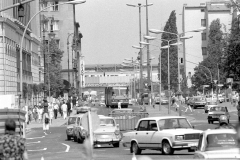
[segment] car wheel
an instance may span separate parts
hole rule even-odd
[[[80,135],[79,134],[79,138],[77,140],[78,143],[83,143],[84,140],[82,139]]]
[[[114,147],[116,148],[119,147],[119,141],[118,143],[114,143],[113,146]]]
[[[131,151],[137,155],[141,154],[141,150],[142,151],[138,146],[136,142],[133,142],[131,146]]]
[[[174,152],[174,150],[171,146],[168,141],[163,141],[162,146],[162,154],[165,155],[172,155]]]
[[[71,136],[67,136],[67,140],[71,140]]]

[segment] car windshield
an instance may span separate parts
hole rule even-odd
[[[197,97],[193,99],[195,100],[193,101],[201,101],[205,100],[201,97]]]
[[[161,130],[166,129],[170,129],[185,128],[192,128],[192,127],[189,123],[185,118],[173,118],[169,119],[163,119],[158,121],[159,129]]]
[[[68,125],[75,124],[76,120],[77,117],[69,117],[68,121]]]
[[[206,144],[207,142],[206,146],[206,150],[218,150],[233,148],[237,148],[237,143],[236,134],[232,133],[220,133],[218,134],[212,134],[208,135],[206,141],[207,139]]]
[[[223,107],[212,107],[211,106],[210,111],[221,111],[225,112],[225,108]]]
[[[100,126],[111,126],[109,127],[114,126],[115,126],[115,123],[113,119],[107,119],[101,118],[100,121]]]

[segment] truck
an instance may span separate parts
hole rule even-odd
[[[120,88],[106,87],[105,90],[105,101],[106,107],[112,107],[110,108],[118,107],[118,103],[121,102],[121,107],[124,108],[128,108],[129,102],[129,98],[125,95],[124,94],[124,93],[127,94],[127,88]],[[124,95],[121,95],[122,94]]]

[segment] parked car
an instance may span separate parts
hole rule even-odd
[[[113,145],[115,147],[119,147],[120,142],[121,138],[122,137],[119,129],[119,125],[118,125],[113,117],[99,116],[100,122],[100,127],[96,130],[94,131],[93,136],[93,142],[94,146],[97,146],[99,144],[106,144]]]
[[[68,141],[69,139],[70,141],[73,136],[73,129],[76,122],[76,120],[78,116],[77,115],[73,115],[69,117],[67,123],[66,133]]]
[[[204,97],[196,96],[197,97],[193,97],[193,99],[190,104],[194,109],[200,107],[205,107],[206,103],[206,99]]]
[[[208,123],[210,124],[214,122],[215,121],[219,121],[219,117],[222,115],[226,115],[228,119],[228,123],[229,123],[230,115],[228,111],[227,107],[219,106],[213,106],[215,107],[211,107],[208,113],[208,117],[207,120],[208,118]]]
[[[90,107],[86,106],[81,106],[83,107],[76,107],[76,112],[77,114],[81,113],[85,113],[89,111]]]
[[[217,102],[213,101],[209,101],[211,102],[207,102],[207,104],[206,104],[204,109],[206,114],[207,113],[208,113],[211,107],[219,106],[217,104]]]
[[[74,141],[79,143],[83,143],[85,139],[88,135],[87,129],[83,127],[82,123],[84,115],[85,117],[86,115],[84,114],[83,114],[74,115],[77,117],[75,124],[73,128],[73,137]]]
[[[194,155],[193,159],[239,159],[240,157],[239,149],[237,144],[238,144],[237,136],[235,135],[237,134],[235,130],[229,129],[223,129],[219,130],[207,130],[200,134],[200,137],[198,145],[197,150]]]
[[[168,100],[167,97],[161,97],[161,104],[168,104]],[[154,102],[155,100],[155,104],[159,104],[160,100],[159,96],[157,97],[155,97]]]
[[[151,150],[161,150],[163,155],[169,155],[173,154],[175,150],[187,150],[190,152],[196,151],[195,150],[198,145],[199,135],[203,132],[200,130],[196,130],[189,122],[185,117],[179,116],[168,116],[164,117],[157,117],[143,118],[139,120],[134,131],[123,134],[122,142],[124,147],[130,147],[130,153],[141,154],[142,150],[148,149]]]

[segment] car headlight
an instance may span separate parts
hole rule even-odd
[[[175,140],[184,140],[184,135],[176,135],[175,138]]]

